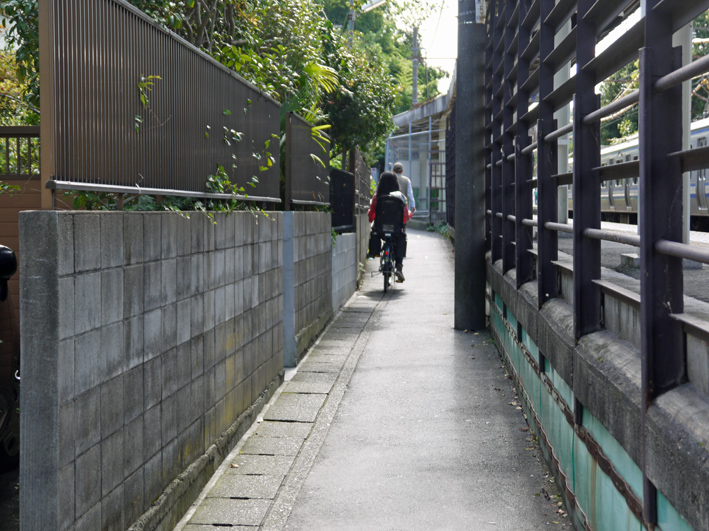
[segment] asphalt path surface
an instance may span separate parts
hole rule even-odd
[[[369,321],[371,332],[318,454],[291,509],[284,529],[293,530],[399,530],[426,529],[507,530],[571,529],[569,519],[559,507],[553,480],[542,462],[536,441],[524,418],[517,395],[486,332],[454,331],[454,257],[451,243],[436,233],[409,231],[408,258],[404,261],[405,282],[384,295],[382,277],[370,275],[377,263],[369,261],[367,281],[357,296],[380,300]]]

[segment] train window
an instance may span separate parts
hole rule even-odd
[[[625,157],[625,161],[628,162],[632,161],[631,160],[631,155],[626,155]]]
[[[638,155],[635,155],[633,158],[633,160],[637,160],[639,159]]]
[[[702,137],[698,138],[698,146],[696,146],[700,148],[702,147],[706,147],[707,145],[707,138],[705,137]]]

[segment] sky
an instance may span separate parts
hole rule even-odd
[[[438,7],[420,29],[420,46],[430,66],[438,66],[452,74],[455,66],[455,58],[457,54],[457,20],[458,0],[436,0]],[[450,82],[450,77],[439,81],[439,90],[443,93],[447,93]]]

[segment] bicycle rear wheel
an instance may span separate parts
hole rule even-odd
[[[384,292],[386,293],[391,284],[391,280],[393,272],[392,257],[392,247],[390,242],[386,241],[382,249],[382,254],[381,269],[383,274],[384,280]]]

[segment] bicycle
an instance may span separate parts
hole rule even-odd
[[[383,274],[384,282],[384,292],[386,293],[387,289],[392,283],[392,279],[395,273],[394,252],[393,238],[392,238],[391,234],[384,234],[384,243],[382,246],[380,258],[380,266],[379,271]]]

